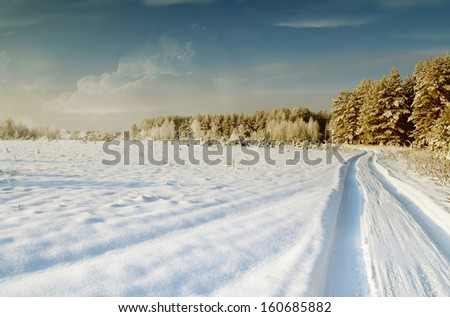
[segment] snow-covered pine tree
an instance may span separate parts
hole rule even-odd
[[[352,107],[351,102],[352,94],[349,90],[345,90],[340,92],[338,98],[333,100],[331,114],[331,123],[330,125],[332,130],[333,140],[334,142],[347,143],[352,143],[354,136],[354,127],[351,126],[352,122],[351,118],[349,118],[349,113],[353,112],[348,110]]]
[[[408,133],[407,122],[409,111],[406,102],[405,92],[402,83],[401,77],[396,68],[392,68],[388,77],[381,78],[378,82],[364,80],[355,90],[360,92],[362,103],[359,120],[359,133],[362,143],[371,144],[403,144],[408,139]]]
[[[403,81],[403,88],[406,99],[405,100],[406,106],[409,111],[408,121],[406,124],[407,134],[408,136],[407,141],[410,142],[413,140],[412,133],[414,129],[414,125],[412,121],[409,119],[412,112],[412,106],[414,99],[414,91],[415,81],[413,77],[409,75],[406,75]]]
[[[438,121],[446,108],[450,107],[450,55],[443,57],[437,57],[424,62],[419,62],[416,66],[414,73],[415,81],[415,88],[414,86],[415,97],[412,106],[412,113],[409,119],[414,123],[415,127],[413,132],[413,136],[417,145],[421,146],[425,146],[435,142],[443,137],[440,133],[441,129],[432,129]],[[439,123],[444,125],[445,130],[446,119],[444,117]]]
[[[408,138],[408,117],[410,112],[407,108],[405,92],[402,83],[401,76],[396,68],[392,68],[388,77],[379,81],[377,92],[377,103],[381,114],[379,126],[374,127],[377,132],[375,139],[378,144],[404,144]]]
[[[254,115],[254,120],[252,128],[255,133],[255,135],[264,135],[266,129],[267,117],[267,112],[263,111],[256,111]]]
[[[450,154],[450,106],[447,105],[431,129],[431,133],[429,141],[429,145],[432,150],[435,150]]]
[[[370,79],[363,79],[355,88],[352,95],[351,102],[358,111],[358,115],[354,124],[355,128],[355,137],[360,143],[371,144],[375,143],[373,127],[378,109],[375,96],[378,83]]]

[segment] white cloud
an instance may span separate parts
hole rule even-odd
[[[128,128],[133,122],[138,123],[145,118],[170,114],[221,113],[229,113],[245,111],[255,111],[259,109],[280,106],[292,106],[297,105],[301,102],[308,102],[312,100],[311,92],[302,91],[297,85],[293,86],[273,87],[277,76],[293,68],[286,65],[265,65],[243,69],[226,70],[222,72],[210,73],[199,72],[191,69],[182,73],[155,71],[159,66],[150,64],[151,56],[146,59],[129,57],[122,59],[115,71],[111,73],[105,73],[99,76],[86,76],[77,81],[77,90],[70,92],[66,92],[46,103],[43,109],[43,115],[51,120],[66,123],[71,119],[71,125],[77,123],[78,128],[87,127],[94,129],[115,128],[113,129]]]
[[[113,72],[86,76],[77,80],[76,90],[63,93],[44,104],[42,108],[44,117],[55,122],[60,122],[66,126],[74,125],[96,129],[109,128],[127,128],[134,122],[138,122],[147,117],[170,114],[221,113],[241,112],[244,106],[249,112],[263,107],[279,105],[281,99],[284,105],[293,105],[301,99],[298,87],[290,91],[285,87],[282,92],[272,86],[272,79],[287,71],[293,71],[288,65],[271,65],[242,69],[218,69],[206,72],[195,67],[196,50],[193,42],[182,42],[163,36],[156,47],[147,47],[142,51],[122,57]]]
[[[119,61],[116,70],[110,73],[105,73],[99,76],[89,75],[77,80],[77,87],[75,91],[61,94],[44,105],[43,110],[48,114],[59,114],[63,115],[74,114],[84,115],[97,114],[119,114],[132,115],[140,114],[155,115],[179,111],[185,108],[199,109],[204,105],[211,102],[209,93],[214,89],[214,82],[200,75],[192,73],[191,61],[195,54],[194,46],[191,42],[183,43],[167,37],[161,37],[157,47],[147,47],[143,51],[125,56]]]
[[[142,0],[141,3],[147,6],[158,7],[162,7],[175,5],[186,4],[201,4],[214,2],[216,0]]]
[[[301,19],[284,21],[276,23],[275,25],[280,27],[301,28],[333,28],[351,26],[358,26],[362,25],[367,24],[375,20],[372,18],[355,18],[334,18],[312,19]]]

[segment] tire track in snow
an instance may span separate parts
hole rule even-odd
[[[445,226],[430,217],[431,208],[436,206],[427,206],[425,202],[416,203],[416,197],[410,197],[402,192],[400,183],[392,183],[384,172],[380,171],[375,162],[373,153],[364,153],[349,159],[349,165],[341,170],[341,184],[328,202],[328,219],[324,219],[323,227],[325,232],[323,242],[322,253],[316,262],[316,266],[308,292],[308,296],[450,296],[450,267],[449,252],[450,238]]]
[[[363,210],[363,197],[360,184],[357,177],[358,167],[361,160],[368,153],[364,153],[351,162],[345,177],[341,202],[339,206],[334,240],[326,273],[326,280],[323,292],[323,296],[366,296],[370,294],[370,288],[367,282],[367,276],[364,263],[361,239],[361,218]]]
[[[376,162],[376,157],[372,156],[369,160],[369,166],[378,178],[385,189],[390,192],[395,199],[404,206],[406,211],[410,214],[426,234],[433,240],[435,244],[450,263],[450,236],[449,232],[450,226],[450,217],[441,217],[446,214],[445,211],[440,214],[441,218],[431,218],[431,216],[435,216],[432,209],[440,209],[442,208],[423,194],[413,189],[402,191],[401,189],[408,186],[401,181],[393,178],[385,168]]]
[[[329,200],[328,205],[328,209],[324,214],[329,218],[324,219],[324,244],[322,253],[319,257],[315,266],[316,267],[308,293],[309,296],[358,296],[367,295],[369,291],[363,260],[360,233],[360,218],[362,210],[362,193],[357,178],[357,171],[356,166],[359,161],[366,153],[366,151],[348,160],[348,165],[342,167],[340,174],[341,183],[338,189]]]
[[[407,197],[399,193],[397,187],[382,175],[374,163],[373,152],[369,158],[365,158],[363,168],[359,171],[366,202],[364,208],[363,226],[362,228],[367,267],[374,295],[383,296],[450,296],[450,267],[448,253],[448,234],[443,230],[438,230],[439,226],[426,217],[427,213],[416,205]]]

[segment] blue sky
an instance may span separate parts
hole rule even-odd
[[[329,110],[332,99],[343,89],[351,89],[363,78],[381,78],[395,65],[403,75],[412,74],[417,61],[445,54],[450,47],[450,0],[345,0],[341,1],[321,0],[303,1],[273,0],[79,0],[0,0],[0,120],[9,117],[27,123],[50,125],[72,129],[125,129],[147,117],[170,114],[250,112],[282,106],[308,106],[312,111]]]

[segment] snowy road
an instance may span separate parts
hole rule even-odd
[[[102,154],[100,144],[69,142],[8,142],[8,152],[0,156],[0,296],[450,296],[450,211],[447,203],[429,197],[426,190],[413,185],[400,178],[370,150],[343,152],[348,164],[343,165],[336,161],[331,164],[284,166],[269,166],[263,163],[255,166],[179,166],[171,164],[162,166],[105,166],[100,164]],[[311,151],[317,157],[324,156],[323,151]]]
[[[450,238],[448,234],[449,213],[434,206],[425,206],[424,210],[417,206],[409,196],[401,192],[402,185],[408,186],[395,179],[381,166],[376,163],[374,153],[366,153],[349,160],[349,165],[342,182],[342,195],[335,226],[331,249],[326,260],[327,264],[323,273],[326,277],[322,291],[315,295],[336,296],[360,296],[365,295],[388,296],[450,296]],[[444,219],[448,219],[441,226],[429,218],[434,213],[438,213]],[[398,189],[391,183],[391,179],[397,183]],[[434,211],[429,209],[435,207]]]
[[[379,296],[449,296],[450,286],[450,239],[448,232],[437,224],[432,222],[428,215],[432,215],[432,211],[427,208],[423,210],[414,203],[411,198],[403,194],[391,183],[388,173],[383,174],[375,160],[375,156],[371,154],[360,159],[359,178],[365,202],[363,216],[363,227],[362,227],[364,246],[367,256],[368,273],[373,284],[373,291]],[[442,212],[443,217],[447,216],[447,227],[450,222],[449,213]]]

